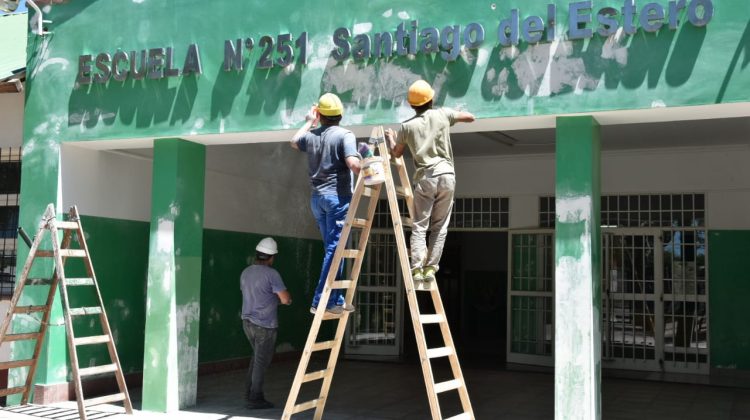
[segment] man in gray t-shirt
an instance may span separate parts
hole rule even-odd
[[[248,402],[247,408],[254,409],[272,408],[273,404],[265,400],[263,389],[265,373],[271,362],[274,353],[278,327],[277,310],[278,304],[291,305],[291,297],[278,272],[271,267],[278,251],[276,242],[271,238],[263,238],[256,247],[256,256],[254,264],[248,267],[241,273],[240,284],[243,299],[242,312],[243,329],[253,350],[253,354],[246,377],[246,398]]]
[[[312,191],[311,198],[311,209],[321,232],[325,254],[320,275],[311,306],[311,312],[314,313],[319,303],[344,224],[352,197],[352,172],[359,173],[359,155],[356,149],[356,138],[352,132],[339,126],[343,111],[343,105],[335,94],[327,93],[320,97],[319,103],[306,117],[306,122],[291,139],[291,147],[307,153],[309,178]],[[345,301],[342,289],[331,290],[329,301],[324,303],[329,312],[340,313],[344,310],[353,312],[354,306]],[[336,276],[339,280],[343,271],[342,263]],[[321,126],[314,129],[319,120]]]

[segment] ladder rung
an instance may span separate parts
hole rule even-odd
[[[438,348],[428,349],[426,353],[427,353],[427,357],[431,359],[434,358],[449,356],[453,354],[454,352],[452,348],[450,347],[440,347]]]
[[[27,314],[35,312],[42,312],[46,310],[48,306],[16,306],[13,311],[14,313],[19,314]]]
[[[437,290],[437,286],[436,281],[427,281],[423,282],[415,282],[415,290],[420,291],[430,291]]]
[[[468,413],[462,413],[457,415],[446,419],[444,420],[468,420],[472,419],[472,416]]]
[[[4,338],[4,342],[14,341],[29,340],[33,340],[38,339],[39,333],[40,332],[36,332],[32,333],[9,334],[7,334]]]
[[[102,313],[101,307],[83,307],[79,308],[73,308],[69,309],[69,314],[72,316],[93,315]]]
[[[292,414],[300,413],[301,412],[317,407],[319,404],[323,399],[322,398],[318,398],[307,402],[296,405],[293,407]]]
[[[361,252],[357,249],[345,249],[342,254],[343,259],[344,258],[358,258]]]
[[[315,351],[328,350],[333,348],[335,344],[336,340],[328,340],[330,341],[318,342],[312,345],[311,351]]]
[[[331,287],[333,289],[346,289],[350,288],[354,281],[350,280],[342,280],[340,281],[336,281],[332,282]]]
[[[10,395],[23,393],[26,389],[25,387],[13,387],[15,388],[0,389],[0,397],[6,396]]]
[[[78,346],[81,345],[86,345],[106,343],[110,341],[108,335],[99,335],[97,336],[90,336],[86,337],[74,338],[74,345]]]
[[[26,360],[18,360],[14,361],[0,362],[0,370],[5,370],[14,368],[30,366],[34,363],[34,359],[30,359]]]
[[[354,218],[352,222],[352,226],[354,227],[361,228],[366,228],[367,224],[367,219],[355,218]]]
[[[302,382],[304,383],[313,381],[321,379],[327,376],[328,372],[329,372],[327,368],[322,370],[305,374],[303,377]]]
[[[81,249],[60,249],[60,257],[86,257],[86,251]],[[49,250],[38,250],[35,255],[37,257],[54,257],[54,252]]]
[[[345,312],[340,313],[336,314],[325,311],[323,316],[323,320],[329,320],[340,319],[343,315]]]
[[[421,315],[420,314],[419,319],[422,324],[433,324],[440,323],[445,321],[445,316],[441,314],[430,314],[428,315]]]
[[[374,189],[370,186],[365,185],[363,189],[363,196],[370,197],[372,197]]]
[[[25,284],[27,286],[47,285],[51,285],[52,283],[52,279],[42,278],[27,278]]]
[[[80,225],[76,222],[68,221],[57,221],[56,223],[55,221],[55,226],[59,229],[70,229],[77,230],[79,226]]]
[[[460,388],[462,385],[462,380],[458,379],[451,380],[435,384],[434,389],[435,393],[440,393]]]
[[[68,278],[66,279],[65,280],[65,285],[68,286],[93,286],[94,284],[93,278]]]
[[[79,369],[79,375],[83,377],[84,376],[90,376],[105,373],[114,372],[118,370],[116,364],[110,364],[85,368]]]
[[[87,255],[86,251],[82,249],[60,249],[60,256],[63,257],[86,257]]]
[[[120,393],[116,394],[110,395],[84,400],[84,405],[88,407],[88,406],[92,406],[96,405],[109,403],[114,402],[124,401],[126,398],[124,393]]]
[[[401,186],[396,186],[395,189],[397,195],[405,197],[410,196],[411,196],[411,194],[407,194],[406,191],[405,187]]]

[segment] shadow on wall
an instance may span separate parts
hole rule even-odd
[[[181,78],[178,86],[170,87],[167,78],[146,81],[129,79],[123,82],[111,80],[106,84],[92,83],[73,90],[69,99],[68,116],[68,126],[81,125],[88,129],[96,127],[100,123],[109,126],[114,124],[118,115],[123,125],[133,125],[137,128],[149,127],[154,124],[168,122],[173,126],[178,123],[184,123],[190,118],[198,91],[196,76],[190,75]]]
[[[648,33],[641,31],[632,36],[612,36],[606,39],[596,35],[587,43],[576,41],[563,41],[551,43],[531,44],[524,43],[516,48],[496,46],[492,51],[482,83],[482,95],[485,100],[498,100],[503,97],[510,99],[519,99],[525,96],[555,96],[573,93],[578,90],[589,91],[598,90],[603,80],[606,89],[612,90],[621,87],[634,91],[647,83],[648,88],[656,88],[663,75],[667,84],[672,87],[681,86],[688,81],[693,71],[706,35],[706,29],[685,24],[680,31],[662,30],[657,33]],[[674,51],[668,62],[670,50]]]
[[[741,65],[741,69],[745,69],[750,62],[750,23],[749,21],[736,49],[731,63],[724,78],[722,85],[716,100],[716,103],[722,103],[728,86],[733,74],[737,69],[740,57],[744,53],[744,58]]]

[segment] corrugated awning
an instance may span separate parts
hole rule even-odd
[[[0,92],[18,92],[15,80],[19,80],[23,81],[25,78],[26,56],[27,37],[28,13],[23,13],[19,14],[0,15]]]

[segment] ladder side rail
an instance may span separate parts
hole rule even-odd
[[[48,227],[51,233],[55,263],[56,274],[59,279],[59,286],[63,307],[69,353],[79,414],[81,420],[87,420],[84,403],[84,399],[79,372],[78,358],[76,348],[73,341],[74,335],[71,316],[69,312],[69,301],[65,283],[64,262],[60,254],[60,245],[57,240],[57,235],[58,231],[53,218],[49,223]],[[67,239],[73,233],[67,229],[64,234]]]
[[[382,184],[378,184],[372,188],[367,210],[367,222],[365,227],[361,232],[358,245],[359,256],[354,262],[351,272],[351,285],[347,290],[345,298],[346,302],[352,302],[354,297],[365,254],[374,217],[377,206]],[[330,351],[326,375],[322,383],[319,399],[320,402],[317,407],[314,417],[315,420],[321,420],[325,405],[328,399],[328,395],[342,345],[343,338],[345,334],[348,318],[350,313],[345,311],[339,323],[335,334],[334,345]],[[355,215],[357,207],[350,207],[350,214]],[[360,176],[360,182],[364,182],[364,177]]]
[[[436,286],[430,292],[436,313],[441,314],[445,317],[445,321],[439,324],[445,346],[454,350],[448,357],[454,379],[460,379],[463,385],[457,389],[464,412],[470,415],[473,420],[474,414],[470,400],[466,383],[463,375],[458,356],[447,319],[439,290]]]
[[[415,214],[413,201],[414,197],[412,188],[408,173],[405,164],[403,156],[394,159],[395,163],[399,177],[400,182],[402,187],[406,193],[404,199],[406,203],[409,216],[413,223]]]
[[[16,287],[7,312],[0,327],[0,343],[2,343],[12,320],[13,312],[19,301],[27,279],[29,275],[37,251],[43,238],[46,224],[44,220],[39,223],[39,227],[22,270],[21,276],[17,280]]]
[[[41,352],[43,341],[49,324],[49,320],[51,316],[52,306],[59,282],[59,278],[56,270],[53,270],[52,276],[52,280],[45,305],[46,309],[43,314],[40,324],[39,336],[36,341],[32,358],[34,361],[30,367],[26,379],[26,388],[23,394],[21,404],[24,405],[28,403],[35,374],[38,363],[38,359]],[[69,246],[70,239],[69,235],[65,235],[63,239],[63,247]],[[56,237],[50,236],[56,243]]]
[[[434,378],[429,359],[426,352],[426,342],[423,329],[419,319],[420,314],[410,267],[408,252],[397,200],[397,196],[390,166],[385,164],[385,181],[388,200],[398,252],[410,312],[420,359],[420,363],[425,381],[432,419],[442,419],[441,412],[437,395],[434,391]],[[383,142],[379,146],[381,156],[389,157],[387,146]]]
[[[448,356],[453,376],[456,379],[460,379],[462,386],[458,388],[459,397],[464,411],[473,419],[474,415],[467,388],[454,343],[441,297],[438,287],[431,287],[430,292],[436,313],[443,315],[445,321],[439,323],[439,325],[445,346],[453,349],[453,353]],[[414,220],[413,193],[407,171],[402,157],[394,159],[402,186],[405,192],[405,198],[411,219]]]
[[[127,414],[132,414],[132,405],[120,362],[115,345],[114,337],[113,337],[104,304],[95,274],[93,264],[86,241],[77,206],[73,206],[70,211],[70,217],[77,223],[78,227],[76,230],[78,242],[80,246],[85,252],[84,264],[88,276],[92,279],[101,311],[99,315],[103,331],[109,338],[107,346],[111,361],[117,366],[117,371],[115,371],[115,376],[120,392],[124,394],[125,398],[123,404]],[[72,342],[74,336],[68,336],[68,339]]]
[[[283,411],[282,419],[290,419],[301,387],[303,378],[306,373],[312,353],[312,348],[316,341],[326,310],[327,303],[331,292],[331,283],[336,280],[337,272],[343,258],[343,252],[346,247],[352,224],[359,202],[364,191],[364,177],[360,175],[358,179],[346,219],[337,247],[333,256],[326,280],[326,284],[323,290],[302,354],[288,398]],[[347,316],[343,313],[340,320]]]

